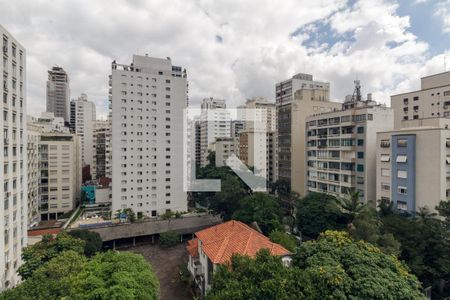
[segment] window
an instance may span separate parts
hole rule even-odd
[[[385,191],[389,191],[390,189],[390,185],[387,183],[381,183],[381,189]]]
[[[364,133],[364,127],[358,127],[357,129],[357,133],[361,134]]]
[[[381,140],[380,147],[385,148],[389,148],[390,146],[390,141],[388,140]]]
[[[390,156],[386,154],[382,154],[381,157],[380,161],[383,162],[389,162],[390,160]]]
[[[382,168],[381,171],[381,176],[388,177],[390,176],[390,169],[384,168]]]
[[[398,170],[397,175],[398,178],[401,178],[406,179],[407,177],[407,171],[403,170]]]
[[[397,142],[397,146],[400,147],[407,147],[407,140],[405,139],[398,139]]]
[[[407,161],[407,156],[405,155],[397,155],[396,162],[399,163],[406,163]]]
[[[407,195],[407,188],[402,186],[398,186],[397,188],[397,192],[400,194],[405,195]]]
[[[364,144],[364,140],[362,139],[358,139],[357,142],[358,146],[363,146]]]
[[[446,163],[449,164],[450,164],[450,156],[447,156],[446,159]]]
[[[364,152],[357,152],[357,155],[358,159],[364,159]]]
[[[358,164],[357,167],[357,171],[360,172],[364,172],[364,165],[360,164]]]
[[[407,210],[407,203],[403,201],[397,201],[397,209],[402,210]]]

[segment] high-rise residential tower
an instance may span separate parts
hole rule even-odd
[[[312,75],[300,73],[287,80],[276,84],[277,126],[278,164],[278,179],[285,181],[290,184],[292,190],[303,196],[307,193],[306,182],[306,162],[305,155],[306,151],[305,142],[305,123],[306,117],[323,112],[333,111],[341,108],[342,103],[330,102],[329,98],[330,85],[328,82],[314,81]]]
[[[375,103],[368,94],[368,100],[358,100],[354,97],[348,97],[342,105],[342,110],[330,112],[310,116],[306,118],[307,168],[307,186],[309,192],[322,192],[340,196],[352,192],[358,192],[362,202],[376,201],[376,132],[389,130],[393,129],[393,109]]]
[[[170,58],[165,59],[134,55],[131,65],[124,65],[113,62],[110,84],[112,111],[112,185],[112,207],[113,211],[130,207],[134,212],[149,216],[155,217],[168,211],[187,211],[187,193],[183,191],[183,158],[183,115],[187,102],[187,80],[186,71],[180,67],[172,65]]]
[[[86,94],[82,94],[77,100],[72,100],[70,104],[70,125],[72,129],[76,134],[80,136],[81,144],[81,157],[83,166],[90,165],[92,172],[92,167],[94,156],[94,134],[96,118],[96,108],[94,102],[88,101]]]
[[[69,79],[68,75],[62,67],[56,66],[48,71],[47,94],[46,111],[53,113],[55,117],[63,118],[65,122],[70,123],[69,103],[70,95],[69,83]]]
[[[0,120],[0,124],[3,133],[0,143],[3,155],[0,155],[0,165],[3,169],[0,173],[0,198],[3,202],[0,206],[0,231],[2,235],[0,242],[0,291],[12,287],[18,283],[20,278],[17,274],[17,270],[22,262],[21,258],[22,250],[27,244],[27,221],[28,217],[27,196],[27,161],[26,102],[26,75],[25,50],[21,44],[8,32],[0,25],[1,50],[2,62],[0,66],[0,73],[3,79],[0,88],[1,101],[0,106],[3,116]]]
[[[205,167],[208,162],[208,149],[210,144],[214,142],[216,138],[230,137],[231,133],[231,119],[229,111],[226,110],[226,102],[222,99],[216,99],[212,98],[204,98],[201,105],[200,126],[200,166]]]
[[[111,137],[111,125],[110,121],[101,121],[97,120],[95,123],[94,138],[93,147],[94,155],[93,164],[91,168],[92,175],[92,179],[96,180],[101,178],[106,177],[107,153],[109,149],[109,141]]]

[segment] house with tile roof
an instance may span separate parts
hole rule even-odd
[[[257,252],[263,249],[269,250],[272,255],[280,256],[283,262],[286,266],[290,265],[292,259],[291,257],[292,253],[280,245],[276,243],[271,242],[269,238],[245,224],[238,221],[233,220],[199,231],[195,233],[195,238],[189,241],[186,248],[189,254],[188,268],[201,292],[203,297],[211,287],[213,274],[218,265],[230,263],[232,255],[237,254],[251,257],[255,257]]]

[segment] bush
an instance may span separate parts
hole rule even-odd
[[[161,246],[166,248],[174,246],[178,244],[180,240],[180,236],[176,233],[172,231],[168,231],[170,232],[161,233],[160,236],[159,241]]]
[[[68,232],[70,236],[86,241],[85,242],[84,254],[89,257],[93,256],[95,254],[101,250],[103,242],[99,234],[98,233],[87,230],[81,229],[78,229]]]
[[[295,237],[279,230],[276,230],[271,232],[269,236],[271,241],[275,243],[277,243],[281,245],[288,250],[294,253],[298,245],[297,241]]]

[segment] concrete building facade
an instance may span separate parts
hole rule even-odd
[[[230,112],[226,110],[226,103],[224,99],[205,98],[201,104],[200,125],[200,166],[203,167],[207,165],[208,161],[208,151],[210,144],[214,142],[217,138],[230,137],[231,131],[230,124],[231,126],[231,119]]]
[[[276,84],[277,127],[277,158],[278,170],[277,174],[278,180],[282,180],[289,183],[292,190],[303,196],[307,193],[306,162],[305,154],[306,152],[305,122],[307,117],[311,115],[333,111],[340,109],[343,104],[335,102],[329,102],[329,96],[330,86],[328,82],[314,81],[312,75],[299,73],[290,79]]]
[[[92,170],[93,161],[94,157],[94,134],[96,118],[96,108],[94,103],[88,100],[86,94],[82,94],[77,100],[72,100],[70,104],[70,126],[75,133],[80,136],[81,146],[81,157],[83,166],[90,165]]]
[[[39,162],[40,129],[40,127],[33,123],[31,119],[27,123],[27,154],[28,162],[27,160],[28,196],[28,226],[29,228],[35,225],[40,221],[39,206],[39,201],[40,197],[39,190],[40,175]]]
[[[430,118],[437,117],[450,117],[450,71],[432,75],[421,78],[421,90],[409,92],[391,96],[391,105],[395,114],[395,120],[394,124],[396,129],[402,128],[402,122],[409,120]]]
[[[183,157],[183,118],[183,114],[187,104],[187,80],[186,71],[180,67],[172,65],[170,58],[164,59],[134,55],[131,65],[124,65],[113,62],[110,88],[112,111],[112,183],[112,207],[113,211],[130,208],[136,213],[140,212],[145,216],[155,217],[169,211],[187,211],[187,194],[183,189]]]
[[[215,163],[216,167],[222,167],[226,165],[226,160],[232,155],[230,154],[235,154],[238,158],[239,156],[239,140],[238,138],[230,137],[218,137],[220,138],[216,138],[215,142],[213,142],[211,146],[213,150],[214,148],[215,154]]]
[[[40,174],[39,192],[40,196],[40,214],[41,220],[56,220],[66,213],[74,209],[80,198],[81,178],[81,154],[79,137],[75,134],[60,132],[48,132],[42,131],[40,138],[39,156]]]
[[[308,192],[321,192],[341,196],[351,191],[358,191],[362,202],[367,202],[371,200],[376,201],[376,179],[374,175],[376,171],[376,133],[380,131],[393,130],[393,111],[389,108],[377,104],[373,101],[360,101],[355,103],[354,108],[314,115],[306,118],[307,168],[307,182]],[[343,108],[349,103],[343,103]]]
[[[95,180],[103,177],[107,177],[107,164],[108,150],[110,153],[110,146],[109,142],[111,138],[111,123],[108,121],[96,121],[95,126],[93,138],[93,161],[91,169],[92,175],[92,179]]]
[[[1,50],[2,62],[0,66],[0,74],[2,74],[2,83],[0,87],[0,94],[2,98],[0,106],[3,116],[0,120],[3,135],[0,141],[0,146],[3,152],[0,158],[0,165],[3,169],[0,173],[0,193],[2,201],[0,208],[0,230],[3,234],[0,240],[0,291],[15,286],[19,281],[17,270],[22,262],[21,258],[22,250],[27,244],[27,224],[28,217],[27,196],[27,157],[26,106],[26,68],[25,59],[26,55],[24,47],[5,29],[0,25]]]
[[[410,120],[402,122],[404,128],[377,133],[377,167],[376,171],[377,183],[377,199],[392,202],[395,209],[414,213],[422,207],[426,207],[432,212],[436,212],[435,208],[441,200],[450,200],[450,119],[444,118],[428,118],[416,120]]]
[[[47,89],[46,96],[47,94],[46,103],[46,111],[53,113],[55,117],[59,117],[64,119],[64,122],[69,123],[70,121],[69,103],[70,95],[69,81],[69,77],[65,70],[60,67],[56,66],[49,70],[48,73]]]

